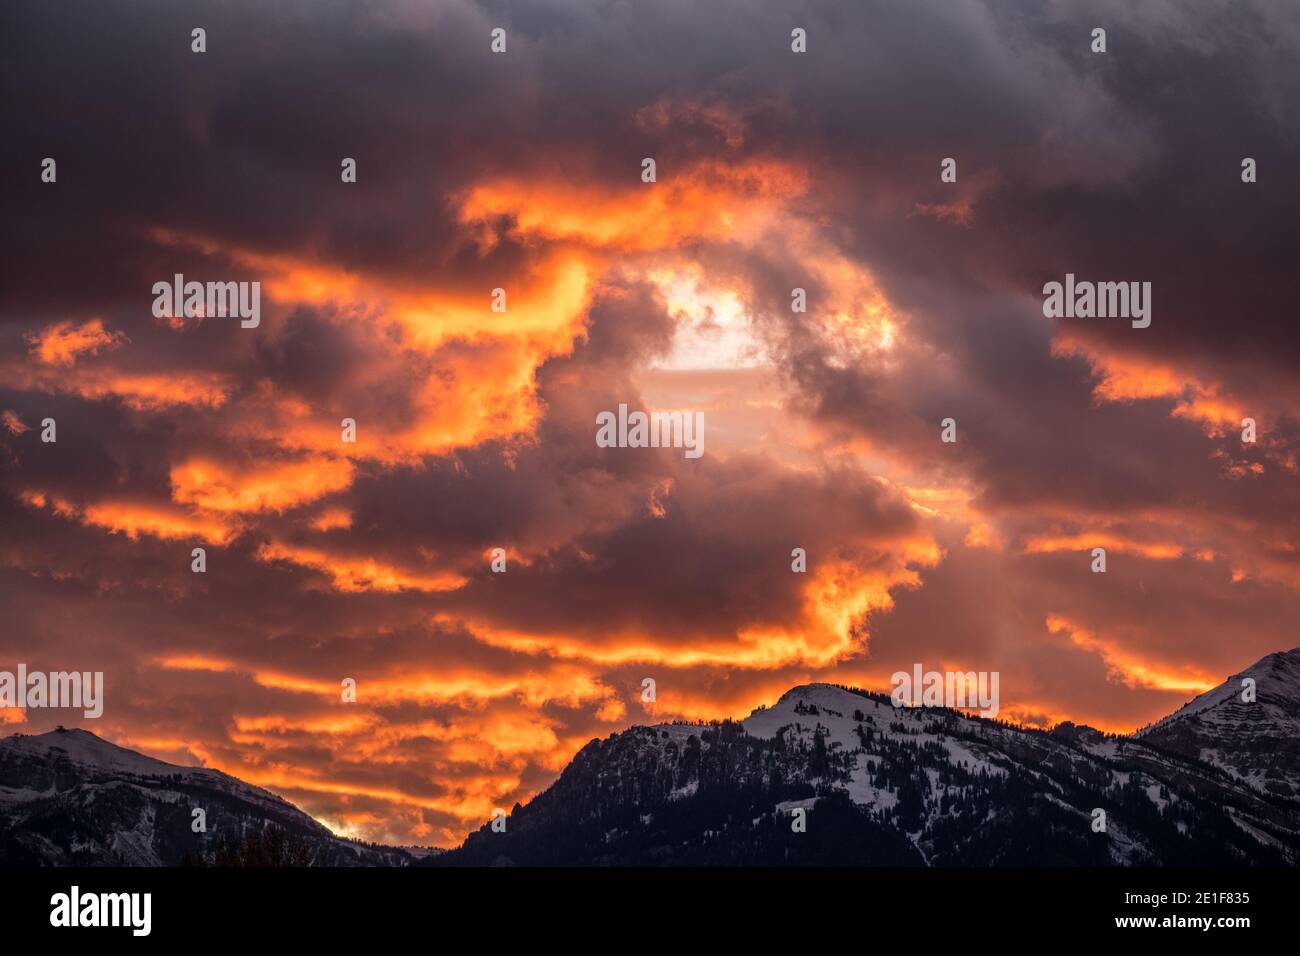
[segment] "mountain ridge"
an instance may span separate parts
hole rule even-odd
[[[826,683],[799,684],[740,721],[634,727],[586,745],[550,788],[513,812],[503,834],[485,826],[431,865],[681,865],[736,864],[1099,865],[1294,864],[1300,857],[1300,814],[1295,761],[1285,742],[1292,714],[1300,708],[1300,649],[1273,654],[1225,682],[1206,710],[1222,720],[1174,721],[1179,730],[1115,736],[1066,721],[1049,730],[1015,726],[941,708],[895,708],[884,694]],[[1242,711],[1233,702],[1233,681],[1253,673],[1260,688],[1258,709]],[[795,809],[804,810],[806,830],[792,832]],[[1099,811],[1105,814],[1106,831],[1095,831]],[[1252,760],[1264,762],[1263,770],[1249,774]]]
[[[1300,858],[1300,656],[1299,648],[1267,656],[1148,727],[1124,736],[1065,721],[1046,731],[941,708],[897,707],[882,693],[823,682],[798,684],[741,720],[635,726],[582,746],[552,785],[508,816],[504,834],[486,825],[451,850],[370,846],[345,840],[276,794],[210,768],[177,766],[116,745],[80,728],[0,738],[0,864],[171,865],[212,854],[216,834],[246,836],[275,826],[299,841],[311,863],[327,865],[549,865],[866,864],[891,865],[1297,863]],[[193,835],[189,815],[199,805],[208,813],[209,834]],[[1254,680],[1255,700],[1242,699],[1244,679]],[[1094,831],[1098,810],[1106,815],[1106,832]],[[801,812],[805,830],[792,829]]]

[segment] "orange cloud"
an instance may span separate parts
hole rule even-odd
[[[357,674],[357,702],[340,702],[340,681],[264,669],[258,665],[200,655],[174,654],[153,658],[154,665],[172,670],[234,674],[271,691],[316,697],[325,707],[234,714],[224,747],[187,749],[203,755],[205,763],[297,800],[319,819],[362,827],[358,832],[375,833],[364,822],[373,811],[356,802],[382,804],[384,816],[402,820],[398,831],[429,831],[418,815],[423,810],[446,814],[457,822],[438,831],[446,842],[454,841],[485,820],[493,808],[532,795],[522,788],[522,771],[529,766],[556,773],[589,738],[561,732],[560,722],[542,711],[549,706],[594,708],[612,720],[625,715],[623,702],[586,670],[555,661],[516,675],[476,669],[465,663],[377,676]],[[439,794],[432,797],[423,786],[375,784],[376,767],[407,768],[412,780],[437,779]],[[408,706],[453,708],[440,716],[411,711]],[[324,756],[308,762],[300,755],[305,744]]]
[[[532,433],[544,412],[537,396],[536,372],[546,360],[568,354],[585,333],[586,310],[609,253],[629,250],[664,251],[702,239],[733,240],[787,221],[779,213],[780,204],[806,190],[806,175],[800,168],[774,160],[750,159],[729,163],[709,162],[663,173],[660,182],[613,190],[586,183],[556,183],[543,177],[484,180],[453,199],[461,225],[478,234],[487,250],[501,238],[494,231],[505,216],[511,232],[527,238],[533,250],[524,269],[499,281],[506,295],[506,313],[492,312],[492,289],[469,292],[342,270],[307,258],[231,247],[211,239],[160,228],[152,231],[154,240],[232,259],[260,273],[264,291],[273,301],[348,304],[347,320],[370,323],[387,354],[368,363],[356,390],[379,389],[397,379],[408,379],[411,413],[397,418],[378,408],[368,411],[340,410],[328,415],[266,385],[254,397],[258,414],[229,414],[219,426],[232,441],[266,442],[294,452],[403,463],[492,440],[507,440]],[[357,443],[340,446],[338,413],[358,419]],[[890,335],[886,325],[878,321],[874,339]],[[230,510],[243,510],[243,504],[227,501]],[[724,114],[705,111],[712,123]],[[436,375],[428,360],[436,356]]]
[[[1050,633],[1067,637],[1075,646],[1099,656],[1106,665],[1111,679],[1129,686],[1165,691],[1198,694],[1217,686],[1219,681],[1199,668],[1188,664],[1173,665],[1146,660],[1113,640],[1106,640],[1058,615],[1050,615],[1045,622]]]
[[[454,590],[463,586],[468,580],[458,573],[442,571],[429,572],[411,571],[368,557],[353,557],[331,554],[323,550],[271,542],[260,547],[257,553],[258,559],[266,562],[284,561],[322,572],[328,576],[336,589],[345,592],[377,591],[394,592],[408,590],[432,592]]]
[[[544,251],[526,272],[501,278],[507,312],[492,312],[491,288],[474,294],[351,273],[302,258],[224,247],[199,237],[155,229],[153,237],[165,243],[220,252],[263,274],[264,292],[275,301],[350,304],[347,320],[373,324],[375,347],[385,349],[358,371],[357,391],[382,390],[396,380],[408,380],[413,414],[394,417],[377,407],[368,415],[351,408],[327,415],[289,396],[278,395],[269,383],[249,400],[257,402],[257,413],[232,417],[221,426],[232,439],[270,443],[280,448],[399,463],[531,432],[543,412],[536,395],[536,370],[548,359],[569,353],[585,331],[585,315],[595,278],[592,258],[569,248]],[[341,414],[358,421],[357,443],[341,444],[338,421]]]
[[[73,366],[80,356],[116,348],[128,341],[122,332],[108,332],[104,327],[102,319],[94,318],[79,325],[70,320],[56,323],[39,332],[28,334],[27,339],[31,353],[41,364],[65,367]]]
[[[1105,402],[1127,402],[1152,399],[1175,400],[1173,416],[1203,423],[1210,434],[1219,434],[1226,428],[1239,427],[1247,413],[1241,401],[1223,395],[1221,384],[1204,381],[1190,370],[1135,357],[1103,352],[1098,348],[1066,334],[1058,334],[1052,345],[1052,355],[1059,357],[1081,356],[1089,363],[1098,380],[1094,388],[1095,399]]]
[[[235,528],[217,519],[198,516],[164,505],[124,501],[107,501],[84,506],[82,516],[86,523],[106,528],[115,533],[122,533],[133,540],[142,534],[168,539],[198,539],[218,545],[223,544],[233,536]]]
[[[510,217],[510,229],[524,235],[559,241],[578,241],[597,248],[627,252],[667,251],[692,241],[753,238],[773,221],[777,201],[795,198],[807,189],[807,176],[801,167],[774,160],[750,159],[733,162],[702,162],[678,171],[667,167],[657,169],[658,183],[642,184],[633,169],[631,186],[615,191],[580,183],[499,178],[472,187],[459,202],[459,217],[464,224],[486,223]]]
[[[519,672],[507,673],[477,669],[467,663],[447,664],[435,670],[403,669],[400,674],[350,675],[357,679],[357,706],[389,706],[402,703],[447,704],[476,707],[487,702],[514,699],[532,710],[552,703],[572,707],[608,702],[612,693],[594,671],[563,662],[554,661]],[[243,674],[262,687],[294,693],[315,695],[333,703],[340,700],[342,679],[329,679],[270,670],[256,664],[202,655],[182,653],[155,657],[152,662],[163,669]]]
[[[252,716],[234,715],[233,722],[237,736],[231,735],[238,742],[248,742],[255,739],[263,743],[267,737],[296,733],[315,735],[342,735],[362,733],[373,728],[377,722],[377,717],[373,714],[356,710],[336,712],[294,716],[274,715]],[[240,740],[239,735],[248,739]]]
[[[354,471],[352,464],[345,459],[316,455],[304,459],[284,462],[251,462],[239,465],[207,458],[196,457],[173,466],[170,473],[173,497],[177,502],[210,511],[238,513],[285,510],[345,489],[351,485]]]
[[[0,425],[11,435],[16,436],[24,433],[30,430],[29,426],[25,425],[17,413],[11,410],[5,410],[0,415]]]
[[[352,513],[345,508],[326,508],[311,520],[310,526],[316,531],[323,532],[351,527],[352,521]]]
[[[196,655],[168,655],[154,659],[154,663],[165,669],[223,672],[236,670],[236,665],[230,661]]]
[[[1108,531],[1099,531],[1074,534],[1036,535],[1027,539],[1024,548],[1024,553],[1048,553],[1062,551],[1088,551],[1099,546],[1111,551],[1137,554],[1150,559],[1167,560],[1179,558],[1184,554],[1184,547],[1175,544],[1162,542],[1143,542]]]
[[[218,545],[226,543],[239,528],[215,517],[193,514],[169,504],[122,500],[106,500],[79,506],[60,498],[38,491],[22,492],[21,499],[31,507],[42,508],[49,504],[58,516],[105,528],[114,533],[121,533],[134,540],[143,534],[165,539],[199,540]]]
[[[710,633],[660,635],[634,632],[602,633],[599,643],[581,632],[539,633],[499,628],[483,617],[465,622],[477,639],[489,645],[529,654],[538,654],[608,666],[647,662],[670,667],[722,666],[766,670],[795,665],[823,668],[862,651],[866,636],[862,626],[869,613],[892,608],[891,588],[918,586],[920,578],[906,563],[933,564],[939,560],[939,548],[930,540],[900,543],[903,559],[880,568],[864,568],[862,562],[846,559],[825,561],[809,571],[800,618],[785,624],[761,624],[742,627],[730,636]]]
[[[72,368],[17,366],[11,364],[2,370],[10,386],[22,390],[74,395],[90,401],[117,399],[136,411],[156,411],[182,406],[217,408],[227,402],[229,387],[221,375],[204,372],[165,372],[141,374],[101,367],[89,368],[78,366]]]

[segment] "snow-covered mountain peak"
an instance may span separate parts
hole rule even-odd
[[[882,708],[880,714],[892,713],[893,708],[863,694],[825,683],[810,683],[792,688],[784,693],[774,705],[755,709],[743,722],[745,732],[755,737],[770,739],[782,728],[794,724],[812,728],[819,724],[830,729],[832,739],[841,739],[847,744],[852,738],[852,732],[858,722],[853,715]]]
[[[1243,682],[1248,678],[1254,680],[1258,703],[1266,707],[1280,708],[1283,713],[1294,712],[1300,705],[1300,647],[1287,651],[1280,651],[1267,655],[1250,667],[1228,678],[1221,684],[1201,694],[1176,711],[1138,734],[1143,736],[1187,718],[1196,716],[1213,720],[1216,712],[1243,702],[1242,695],[1245,687]]]
[[[859,696],[840,686],[823,682],[814,682],[794,686],[782,694],[778,701],[778,705],[783,702],[802,699],[811,702],[842,703],[852,698]]]
[[[238,795],[243,799],[266,805],[289,806],[280,796],[214,769],[183,766],[166,762],[114,744],[87,730],[61,728],[38,735],[16,734],[0,739],[0,765],[20,765],[34,770],[47,785],[52,783],[59,789],[76,781],[129,782],[151,787],[163,786],[169,780]],[[32,797],[26,788],[15,789],[0,778],[0,805]]]
[[[318,822],[277,795],[214,769],[175,765],[120,747],[86,730],[60,728],[44,734],[0,737],[0,865],[176,865],[186,859],[211,858],[220,845],[232,846],[251,833],[261,833],[273,826],[295,840],[312,858],[331,866],[379,862],[406,865],[414,858],[402,850],[377,849],[338,838]],[[195,810],[203,810],[206,830],[192,830]]]
[[[1293,799],[1300,797],[1300,648],[1270,654],[1136,735],[1139,739],[1216,766],[1261,791]]]
[[[65,759],[80,766],[144,776],[163,776],[184,772],[190,769],[167,763],[116,745],[86,730],[60,728],[43,734],[33,735],[15,735],[0,741],[0,745],[34,757],[45,756],[52,759]]]

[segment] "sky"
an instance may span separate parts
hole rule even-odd
[[[1002,718],[1044,728],[1066,719],[1124,733],[1157,719],[1266,654],[1300,644],[1300,330],[1294,314],[1300,157],[1300,8],[1281,2],[794,2],[309,2],[10,2],[1,5],[0,258],[0,669],[103,671],[104,715],[92,721],[71,710],[0,709],[4,732],[39,733],[63,722],[174,763],[210,765],[280,794],[343,834],[386,842],[446,845],[545,788],[585,743],[639,723],[739,717],[814,679],[886,691],[895,670],[998,671]],[[671,448],[598,448],[595,416],[619,407],[704,413],[704,455]],[[1044,316],[1043,285],[1065,278],[1151,283],[1151,322]],[[221,315],[154,314],[154,283],[186,280],[261,282],[259,326]]]

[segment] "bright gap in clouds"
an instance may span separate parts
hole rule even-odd
[[[713,369],[738,369],[771,366],[772,362],[764,345],[755,332],[753,322],[739,296],[734,291],[710,286],[699,266],[682,269],[662,269],[651,273],[649,278],[657,286],[677,327],[670,352],[651,361],[649,368],[657,370],[697,371]]]

